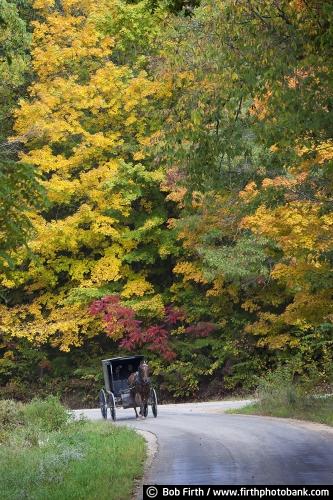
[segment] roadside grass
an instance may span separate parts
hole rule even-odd
[[[291,406],[290,405],[282,406],[277,403],[275,404],[269,404],[261,402],[255,402],[238,409],[227,410],[226,413],[251,415],[273,416],[283,418],[291,418],[316,422],[328,425],[333,426],[333,396],[325,398],[316,398],[310,397],[305,401],[297,405]]]
[[[89,422],[84,420],[74,421],[56,398],[49,398],[45,401],[35,401],[27,405],[20,405],[11,401],[0,401],[0,426],[2,430],[0,436],[0,496],[2,500],[27,499],[45,500],[100,499],[128,500],[132,496],[135,479],[142,476],[146,451],[144,439],[132,430],[115,426],[109,422]],[[11,418],[4,417],[5,411],[9,406]]]
[[[259,381],[256,396],[257,401],[238,409],[228,410],[226,413],[269,416],[284,418],[291,418],[315,422],[333,426],[333,395],[324,395],[316,394],[315,388],[311,387],[311,383],[305,384],[295,382],[293,371],[288,367],[281,367],[274,372],[270,373],[264,378]]]

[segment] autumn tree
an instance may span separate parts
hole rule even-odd
[[[36,167],[43,177],[43,183],[50,205],[32,218],[36,236],[30,244],[32,259],[23,249],[20,253],[20,264],[9,278],[3,278],[2,285],[8,292],[9,302],[1,311],[3,332],[13,337],[25,337],[36,345],[48,342],[66,351],[98,333],[100,329],[87,312],[86,306],[92,299],[116,292],[149,316],[158,316],[164,310],[163,297],[164,287],[159,278],[169,269],[173,243],[172,233],[167,228],[168,209],[159,187],[163,177],[162,169],[151,168],[149,159],[143,149],[148,137],[154,133],[156,124],[151,118],[150,108],[166,93],[163,86],[150,80],[145,69],[145,47],[130,50],[143,35],[152,44],[153,33],[145,25],[147,14],[140,4],[125,9],[123,2],[101,2],[64,0],[60,6],[52,1],[37,0],[34,5],[40,14],[33,24],[32,66],[37,78],[29,90],[29,98],[21,100],[15,123],[16,139],[25,142],[25,151],[20,160]],[[123,53],[125,47],[128,52],[129,65],[125,64]],[[141,30],[135,28],[138,18],[142,21]]]
[[[0,6],[0,41],[2,49],[0,55],[0,72],[1,76],[0,87],[0,268],[1,272],[8,274],[9,270],[14,264],[13,250],[26,242],[31,233],[32,228],[29,213],[43,204],[43,193],[37,179],[37,174],[33,166],[23,163],[18,163],[18,155],[22,148],[22,141],[11,138],[13,134],[13,113],[19,97],[24,94],[28,82],[30,57],[30,35],[26,21],[20,14],[15,2],[10,2],[3,0]]]
[[[157,153],[170,165],[170,196],[177,200],[183,211],[181,220],[173,220],[187,255],[173,270],[183,281],[173,287],[177,297],[190,297],[191,307],[197,302],[202,305],[202,296],[210,297],[206,305],[232,333],[233,344],[241,347],[241,356],[252,350],[253,340],[257,338],[256,355],[264,361],[267,347],[280,358],[301,359],[304,366],[323,363],[328,371],[331,348],[332,316],[332,175],[332,48],[330,32],[333,10],[330,2],[214,2],[207,1],[196,11],[193,18],[178,18],[165,37],[166,43],[162,52],[162,62],[157,71],[158,78],[164,78],[173,88]],[[197,314],[205,314],[205,308],[197,307]]]
[[[6,0],[5,29],[18,34],[6,46],[8,56],[0,61],[9,80],[0,92],[8,92],[14,103],[21,97],[15,116],[15,133],[6,131],[6,144],[18,145],[10,161],[19,161],[17,173],[27,165],[38,171],[49,199],[48,206],[28,215],[35,232],[28,249],[22,246],[15,251],[16,265],[2,277],[3,303],[1,307],[2,336],[13,345],[0,360],[5,371],[15,356],[10,349],[45,346],[67,352],[61,356],[99,355],[106,345],[115,354],[139,350],[148,355],[160,386],[177,398],[192,395],[214,379],[214,390],[252,389],[259,374],[281,362],[293,362],[299,374],[314,373],[323,381],[328,381],[332,359],[332,225],[332,166],[333,158],[332,99],[332,4],[329,0],[224,1],[151,1],[35,0],[34,10],[27,14]],[[29,65],[32,78],[27,96],[19,88]],[[33,27],[31,65],[27,47]],[[30,192],[30,185],[24,184],[22,193]],[[28,29],[21,20],[29,18]]]

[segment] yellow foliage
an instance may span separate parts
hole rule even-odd
[[[2,286],[13,288],[20,286],[24,293],[23,304],[12,307],[1,306],[2,326],[4,333],[14,337],[24,337],[38,345],[47,341],[65,351],[82,343],[85,338],[98,334],[98,328],[87,312],[85,304],[70,304],[73,290],[97,289],[113,282],[120,283],[120,291],[125,298],[138,297],[151,315],[159,315],[164,308],[161,296],[152,294],[153,287],[144,276],[134,274],[124,257],[137,247],[150,231],[161,226],[165,220],[157,216],[145,217],[137,233],[133,236],[125,219],[133,214],[133,199],[129,194],[136,188],[134,180],[122,173],[131,156],[136,162],[146,157],[145,146],[154,140],[154,132],[150,128],[150,114],[146,112],[151,100],[164,94],[163,85],[152,81],[145,72],[114,64],[112,57],[112,49],[116,42],[100,29],[100,23],[110,11],[110,2],[106,0],[97,3],[92,0],[62,0],[61,9],[51,0],[35,0],[34,6],[40,12],[33,23],[32,66],[36,77],[28,92],[28,97],[21,100],[15,115],[15,132],[26,145],[21,160],[35,166],[42,175],[50,204],[46,215],[42,213],[33,216],[35,235],[29,246],[35,255],[33,259],[23,250],[22,260],[25,264],[13,272],[11,278],[2,278]],[[152,172],[147,170],[144,177],[150,190],[154,184],[157,190],[164,177],[162,168]],[[138,210],[145,215],[153,212],[157,204],[138,195]]]
[[[187,281],[191,280],[197,283],[203,283],[203,284],[207,283],[207,281],[204,277],[202,272],[199,268],[197,263],[196,263],[184,261],[179,263],[174,267],[173,271],[175,274],[179,274],[183,275],[183,280]]]
[[[292,293],[293,299],[279,315],[257,311],[258,321],[246,327],[246,331],[264,337],[259,340],[259,346],[268,346],[273,349],[283,348],[287,345],[294,347],[299,346],[300,339],[293,336],[290,332],[293,326],[297,332],[310,330],[328,320],[329,316],[333,311],[332,295],[333,291],[333,286],[327,286],[322,290],[313,290],[313,283],[322,280],[326,283],[330,272],[330,263],[322,256],[333,247],[333,215],[323,210],[320,202],[315,203],[306,201],[295,201],[269,209],[265,206],[260,206],[253,215],[245,217],[242,222],[242,227],[249,229],[256,234],[269,238],[279,247],[283,254],[283,258],[274,265],[271,271],[271,276],[276,282],[286,287],[286,293]],[[263,189],[272,185],[291,188],[296,179],[285,182],[281,177],[271,180],[266,180],[263,184]],[[274,305],[278,305],[283,302],[283,298],[277,301],[266,292],[265,302]],[[247,305],[253,301],[247,301],[245,309],[249,310]],[[260,297],[261,302],[265,297]]]
[[[145,154],[143,151],[138,151],[133,154],[133,158],[135,161],[139,161],[145,158],[146,155]]]
[[[149,318],[159,318],[159,319],[163,318],[164,312],[164,305],[163,298],[160,293],[155,295],[149,295],[138,301],[132,304],[131,306],[133,310],[138,312],[142,315],[144,315]]]
[[[153,292],[153,288],[151,284],[142,276],[132,277],[124,286],[121,293],[121,297],[128,298],[135,296],[141,297],[148,293]]]
[[[91,278],[92,283],[101,285],[108,282],[113,281],[118,281],[121,277],[121,259],[112,254],[110,255],[106,255],[98,260],[92,271]]]
[[[304,250],[312,253],[313,259],[317,256],[331,248],[333,243],[333,214],[321,215],[321,205],[309,202],[300,202],[296,201],[270,210],[261,205],[253,215],[245,217],[242,222],[242,227],[249,228],[255,233],[274,239],[283,250],[286,257],[291,257],[304,254]]]
[[[185,196],[187,192],[187,189],[184,187],[181,187],[174,189],[167,195],[166,199],[174,202],[177,203],[180,208],[182,208],[184,205],[183,201]]]
[[[333,291],[333,283],[331,289],[332,290],[324,290],[315,294],[304,290],[295,294],[292,304],[288,305],[282,316],[282,318],[286,324],[298,326],[301,329],[311,329],[314,325],[316,326],[323,322],[323,319],[327,319],[328,315],[333,313],[333,304],[331,299],[331,295]]]
[[[251,183],[247,184],[244,190],[239,192],[239,196],[245,201],[249,201],[258,194],[258,191],[257,186],[255,182],[249,182]]]
[[[209,297],[217,297],[222,295],[224,286],[224,280],[223,276],[220,276],[214,280],[213,283],[213,287],[206,292],[206,296]]]
[[[255,312],[259,310],[261,310],[260,309],[259,305],[254,302],[253,300],[249,299],[242,303],[242,308],[247,311],[250,312]]]
[[[4,359],[14,360],[15,359],[14,352],[9,350],[5,352],[3,356]]]
[[[260,98],[256,97],[253,99],[253,103],[251,108],[250,109],[250,114],[257,117],[259,121],[260,120],[264,120],[267,115],[268,109],[269,101],[272,95],[272,91],[268,90],[263,97]]]
[[[54,1],[56,0],[35,0],[33,3],[33,7],[38,10],[39,9],[46,9],[54,6]]]
[[[321,143],[316,149],[316,154],[317,152],[316,158],[316,162],[320,164],[333,160],[333,141],[326,141],[328,142]]]
[[[25,338],[36,345],[40,345],[48,341],[53,345],[63,351],[68,351],[71,346],[77,346],[81,345],[84,339],[88,334],[92,327],[97,322],[79,305],[64,305],[60,297],[53,297],[46,293],[29,305],[18,306],[9,309],[4,306],[0,306],[1,321],[0,322],[2,331],[14,338]]]

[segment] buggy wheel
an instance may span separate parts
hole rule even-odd
[[[106,395],[104,389],[101,389],[99,393],[99,400],[102,417],[105,419],[107,419],[107,402]]]
[[[111,417],[113,421],[116,421],[116,405],[114,396],[112,392],[109,395],[109,404]]]
[[[157,406],[158,404],[157,397],[155,389],[152,389],[151,392],[151,405],[153,414],[156,419],[158,413]]]

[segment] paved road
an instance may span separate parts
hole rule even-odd
[[[227,402],[185,404],[159,406],[159,416],[155,419],[150,412],[146,420],[135,420],[133,410],[118,410],[118,425],[123,424],[154,433],[158,441],[158,451],[146,478],[146,483],[169,484],[215,484],[252,485],[267,484],[284,485],[299,484],[303,485],[320,484],[333,484],[333,430],[315,424],[264,417],[224,414],[225,409],[240,407],[247,402],[231,401]],[[100,410],[84,410],[83,412],[89,419],[100,419]]]

